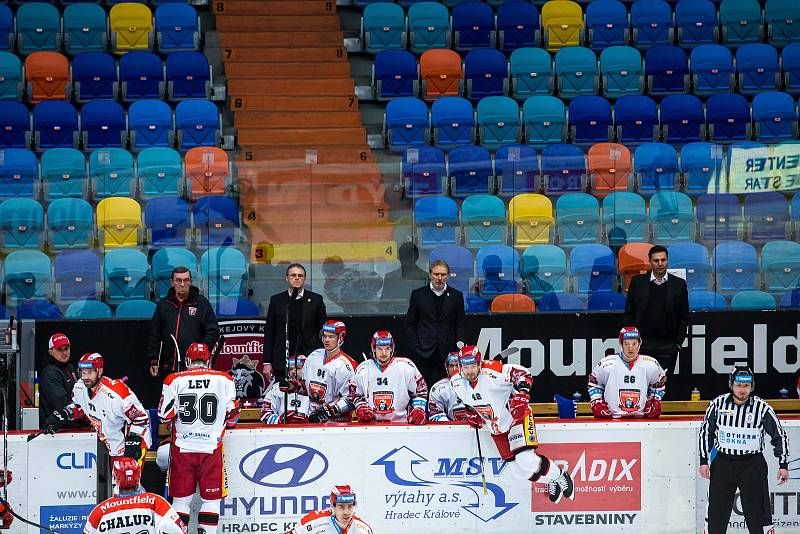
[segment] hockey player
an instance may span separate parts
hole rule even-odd
[[[466,419],[466,410],[463,404],[456,394],[449,378],[458,372],[459,351],[455,351],[448,354],[445,364],[447,377],[440,380],[430,389],[428,401],[428,410],[429,420],[437,422],[442,421],[457,421]]]
[[[661,412],[661,401],[665,392],[666,374],[656,359],[649,356],[638,354],[642,339],[636,327],[623,327],[619,334],[619,341],[622,349],[621,353],[603,357],[589,376],[588,387],[591,408],[595,417],[599,419],[635,417],[658,418]]]
[[[198,484],[200,489],[201,505],[198,516],[199,532],[203,534],[216,534],[219,518],[220,502],[224,494],[223,436],[226,429],[235,426],[239,418],[239,406],[232,377],[227,373],[209,368],[211,355],[207,346],[202,343],[192,343],[187,350],[186,357],[188,368],[184,371],[173,373],[166,377],[158,410],[159,416],[166,425],[174,424],[174,437],[170,451],[169,474],[169,494],[178,513],[185,524],[189,524],[191,500]]]
[[[150,421],[148,413],[134,393],[120,380],[110,379],[104,375],[104,358],[98,353],[87,353],[82,356],[78,364],[81,380],[75,383],[72,394],[72,403],[54,412],[45,422],[43,429],[44,433],[53,434],[68,422],[87,417],[101,440],[108,448],[111,463],[123,456],[131,458],[140,463],[147,449],[151,446]]]
[[[379,421],[406,422],[416,425],[421,425],[427,422],[427,385],[415,364],[410,359],[394,356],[395,344],[391,333],[387,331],[375,331],[371,341],[372,359],[366,360],[356,368],[360,393],[365,396],[366,403],[353,402],[359,422]]]
[[[284,532],[284,534],[372,534],[373,530],[367,523],[354,514],[356,503],[356,496],[349,485],[336,485],[330,495],[331,508],[323,511],[314,511],[301,518],[297,525],[293,528]]]
[[[0,529],[9,529],[14,519],[13,515],[12,515],[8,505],[6,502],[0,502]],[[9,470],[0,470],[0,489],[7,487],[11,482],[13,473]]]
[[[550,502],[557,503],[564,497],[574,500],[574,483],[568,472],[562,470],[545,456],[537,454],[538,441],[534,421],[529,407],[532,375],[521,366],[492,361],[482,362],[480,352],[476,346],[464,346],[459,353],[459,372],[451,377],[452,388],[467,408],[466,421],[474,428],[482,428],[488,421],[493,440],[502,459],[506,461],[512,461],[530,481],[547,484]]]
[[[323,324],[320,334],[323,347],[312,352],[307,358],[302,370],[302,378],[311,402],[310,423],[323,423],[332,419],[339,422],[345,422],[349,420],[348,414],[354,407],[348,399],[356,400],[357,396],[357,387],[355,374],[356,362],[341,350],[346,334],[346,326],[342,321],[328,320]]]
[[[307,423],[310,410],[310,400],[305,388],[305,384],[301,380],[302,369],[307,359],[305,355],[295,355],[288,360],[287,367],[288,381],[291,385],[291,391],[288,395],[289,410],[285,410],[284,402],[287,397],[277,381],[265,393],[262,405],[261,421],[267,424],[300,424]]]
[[[132,459],[123,457],[115,460],[111,466],[118,490],[116,495],[98,504],[89,515],[83,531],[84,534],[126,534],[133,532],[140,534],[187,534],[187,528],[173,507],[161,496],[141,490],[140,481],[141,467]]]

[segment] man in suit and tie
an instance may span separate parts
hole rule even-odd
[[[671,276],[667,273],[668,263],[668,253],[666,248],[656,244],[648,252],[652,273],[633,276],[628,290],[625,309],[624,326],[634,326],[638,328],[643,339],[640,353],[656,358],[663,368],[669,372],[674,371],[679,351],[686,337],[689,323],[689,310],[687,284],[684,280],[676,276]]]
[[[430,388],[440,379],[445,376],[445,362],[448,354],[456,349],[456,342],[463,339],[463,331],[465,316],[463,292],[447,285],[449,274],[449,266],[444,260],[438,260],[431,263],[429,270],[430,284],[412,291],[406,318],[406,333],[413,360]]]
[[[286,271],[287,290],[272,296],[270,300],[266,320],[264,340],[264,373],[274,376],[276,380],[284,380],[286,376],[286,323],[288,312],[289,355],[301,354],[307,355],[320,346],[319,332],[323,324],[327,319],[326,307],[320,295],[304,288],[306,280],[306,270],[300,263],[292,263]]]

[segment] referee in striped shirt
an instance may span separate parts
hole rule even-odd
[[[720,395],[710,403],[699,432],[700,476],[710,480],[707,515],[707,534],[726,534],[737,488],[740,493],[741,506],[749,533],[756,534],[772,533],[772,518],[767,477],[768,469],[762,452],[764,447],[764,433],[769,434],[774,453],[779,463],[778,484],[783,484],[788,478],[788,441],[787,436],[771,406],[760,398],[752,395],[754,387],[754,376],[751,368],[736,366],[728,377],[731,393]],[[709,467],[709,457],[713,447],[717,452],[713,465]]]

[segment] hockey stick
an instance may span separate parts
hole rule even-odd
[[[160,373],[163,348],[163,338],[160,342],[159,349],[157,364],[157,369],[156,376],[157,378],[159,371]]]
[[[28,435],[26,439],[27,442],[29,442],[43,434],[44,434],[44,430],[40,430],[36,432]]]
[[[174,334],[170,334],[170,336],[174,344],[176,352],[176,367],[175,371],[180,371],[181,363],[182,358],[177,340]]]
[[[475,427],[475,432],[477,444],[479,459],[481,467],[481,476],[484,495],[488,495],[485,473],[485,462],[480,441],[479,429]],[[464,404],[466,410],[471,412],[476,413],[483,419],[483,415],[473,407],[469,405]]]
[[[211,356],[210,363],[210,368],[214,368],[215,363],[225,344],[226,340],[225,335],[220,335],[217,341],[215,346],[214,351]]]
[[[490,359],[493,361],[498,360],[502,361],[506,359],[510,356],[519,352],[519,347],[508,347]],[[457,341],[456,345],[459,350],[463,348],[466,344],[462,341]]]

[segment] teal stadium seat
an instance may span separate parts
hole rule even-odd
[[[674,243],[668,247],[669,261],[669,265],[673,268],[685,270],[685,280],[689,290],[706,289],[710,286],[710,277],[712,273],[710,258],[707,248],[701,244],[696,242]]]
[[[558,93],[561,98],[568,99],[583,95],[596,95],[598,92],[600,75],[598,69],[597,58],[592,50],[584,47],[573,46],[560,49],[555,56],[555,70]]]
[[[594,196],[584,193],[566,193],[558,198],[556,205],[556,230],[561,246],[570,247],[581,244],[594,243],[600,241],[600,213],[598,201]]]
[[[596,244],[581,244],[573,248],[570,254],[570,272],[574,281],[573,286],[576,293],[585,294],[616,291],[616,265],[614,253],[607,245],[594,243]]]
[[[24,83],[22,67],[22,63],[18,57],[13,53],[4,51],[0,51],[0,100],[11,100],[18,101],[22,99]]]
[[[721,146],[706,142],[693,142],[685,145],[680,152],[680,165],[686,193],[690,195],[701,195],[709,192],[709,185],[712,191],[719,190],[721,177],[725,175],[724,168],[724,151]]]
[[[119,304],[115,311],[115,318],[120,319],[150,319],[152,318],[156,308],[156,303],[148,300],[133,299],[131,300],[127,300]]]
[[[603,93],[606,98],[615,99],[627,95],[642,95],[644,90],[644,70],[641,53],[636,49],[626,46],[612,46],[603,50],[600,55],[600,67],[603,85]]]
[[[776,46],[784,46],[791,43],[800,42],[800,18],[798,18],[797,3],[793,0],[767,0],[765,4],[765,22],[767,26],[767,42]]]
[[[89,158],[89,173],[91,188],[93,192],[94,198],[100,199],[112,196],[120,196],[133,197],[136,191],[136,178],[134,168],[134,162],[132,154],[123,148],[104,148],[92,151]]]
[[[448,48],[450,44],[450,18],[448,9],[442,4],[435,2],[417,2],[408,9],[409,49],[415,53],[421,53],[430,49]]]
[[[552,95],[554,90],[554,73],[552,59],[549,53],[543,48],[518,48],[511,53],[510,60],[511,92],[516,99],[523,100],[531,96],[540,95]]]
[[[10,250],[25,248],[30,249],[38,249],[42,247],[44,232],[44,212],[41,204],[35,200],[27,198],[13,198],[4,201],[0,206],[0,228],[3,238],[3,249]]]
[[[5,293],[8,300],[14,302],[22,300],[44,300],[50,295],[52,282],[51,263],[47,255],[38,250],[18,250],[9,254],[5,260],[4,269],[4,275]]]
[[[92,243],[94,224],[92,207],[86,200],[75,198],[58,198],[49,203],[47,210],[47,237],[50,248],[57,250],[79,248],[89,248]]]
[[[467,196],[461,205],[461,218],[465,239],[465,245],[471,248],[497,244],[505,244],[507,231],[505,203],[495,195],[481,194]]]
[[[727,308],[728,305],[725,297],[719,293],[707,290],[694,290],[688,292],[688,299],[690,310],[695,311],[708,311]]]
[[[501,96],[490,96],[479,100],[477,107],[477,120],[481,145],[488,149],[493,150],[503,145],[519,143],[521,139],[520,111],[517,102],[509,97]]]
[[[757,290],[748,290],[746,291],[741,291],[733,295],[730,305],[731,309],[777,310],[775,298],[768,293]]]
[[[75,3],[65,7],[63,16],[64,34],[64,46],[67,54],[75,54],[88,51],[106,51],[108,42],[107,19],[105,11],[99,5],[92,3]]]
[[[766,290],[774,294],[781,294],[796,289],[800,287],[800,243],[792,241],[783,241],[779,240],[767,242],[763,247],[761,253],[761,266]]]
[[[407,35],[404,10],[399,5],[392,3],[378,2],[369,4],[364,10],[362,21],[364,47],[367,52],[374,53],[384,50],[399,49],[406,49]]]
[[[458,244],[458,229],[459,223],[458,208],[454,200],[448,197],[440,196],[433,196],[417,199],[414,205],[414,220],[417,236],[417,245],[421,248],[432,248],[441,245],[453,245]]]
[[[757,258],[756,250],[751,244],[737,241],[724,241],[714,246],[713,257],[713,264],[716,277],[716,286],[718,291],[724,294],[729,294],[744,290],[757,289],[757,278],[760,270]]]
[[[183,162],[179,153],[174,149],[162,147],[150,147],[143,150],[137,157],[137,168],[142,197],[147,198],[157,196],[176,196],[183,191],[184,181]]]
[[[227,298],[237,298],[244,295],[246,286],[247,268],[245,257],[239,250],[229,247],[212,247],[202,254],[201,261],[201,270],[206,286],[207,296],[212,300]]]
[[[106,299],[109,303],[114,304],[133,299],[147,298],[149,294],[149,265],[146,257],[141,251],[128,248],[118,248],[107,251],[104,258],[103,267]]]
[[[199,275],[197,259],[194,253],[184,248],[174,247],[168,247],[157,250],[153,256],[151,268],[153,281],[156,286],[156,293],[160,299],[165,297],[172,286],[171,281],[172,271],[175,267],[182,266],[187,267],[190,271],[192,275],[194,285],[200,287],[201,283]]]
[[[47,3],[32,3],[20,5],[16,14],[17,38],[17,50],[24,55],[39,51],[59,51],[62,42],[60,13],[56,7]]]
[[[66,197],[88,198],[88,176],[86,162],[83,154],[78,150],[71,148],[53,148],[45,151],[41,158],[41,172],[44,192],[44,196],[47,200]]]
[[[557,246],[548,244],[537,244],[526,248],[523,252],[521,262],[521,274],[529,295],[535,299],[539,299],[547,293],[561,293],[566,291],[568,282],[566,254],[563,249]]]
[[[669,244],[679,242],[693,241],[695,237],[695,221],[691,198],[683,193],[671,191],[667,192],[662,191],[655,194],[650,200],[650,217],[652,226],[654,242]]]
[[[561,99],[553,96],[533,96],[525,100],[523,107],[523,121],[525,132],[526,144],[535,148],[542,148],[547,145],[566,142],[567,130],[565,105]]]
[[[103,302],[95,300],[86,300],[74,302],[67,307],[64,314],[66,319],[76,319],[80,320],[99,319],[109,319],[113,316],[110,307]]]
[[[722,43],[729,46],[738,46],[744,44],[761,42],[763,37],[763,20],[761,6],[758,0],[723,0],[719,8],[719,15],[722,32]]]
[[[643,198],[637,194],[628,192],[614,192],[604,198],[602,204],[603,226],[607,242],[613,247],[620,247],[628,243],[649,241],[649,222]]]

